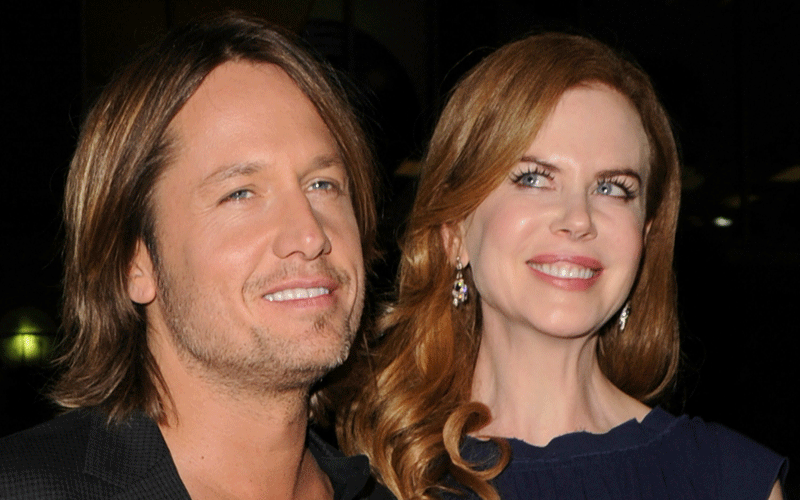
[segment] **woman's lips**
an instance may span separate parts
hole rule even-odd
[[[581,291],[590,288],[599,278],[603,270],[601,263],[595,259],[583,256],[539,255],[527,261],[529,267],[537,277],[559,288],[574,291]]]

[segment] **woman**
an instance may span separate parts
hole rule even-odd
[[[381,319],[382,341],[364,361],[373,379],[338,418],[339,441],[348,452],[367,453],[380,479],[400,498],[437,498],[444,492],[463,491],[485,498],[679,498],[782,498],[778,478],[786,473],[783,459],[724,428],[651,408],[673,387],[680,354],[672,260],[680,191],[678,157],[668,120],[646,75],[599,42],[563,34],[542,34],[507,45],[481,62],[456,87],[434,132],[403,247],[397,300]]]

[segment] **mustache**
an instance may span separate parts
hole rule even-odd
[[[244,289],[245,291],[259,294],[273,285],[291,279],[313,277],[317,278],[322,277],[331,280],[339,287],[346,286],[350,284],[352,277],[347,273],[339,269],[327,262],[316,261],[307,265],[303,265],[296,263],[282,265],[280,269],[274,271],[267,274],[259,275],[254,276],[245,283]]]

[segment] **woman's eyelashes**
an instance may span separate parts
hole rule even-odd
[[[622,176],[602,177],[597,181],[594,191],[596,194],[618,198],[625,200],[630,200],[638,197],[638,182],[629,176],[623,175]],[[524,188],[551,188],[556,180],[555,174],[552,170],[540,167],[535,167],[525,169],[515,173],[511,176],[511,181],[518,186]]]
[[[513,182],[521,187],[534,188],[543,188],[548,187],[553,178],[553,174],[549,170],[539,167],[531,167],[512,175],[512,182]]]
[[[629,177],[625,176],[620,177],[606,178],[600,178],[597,184],[596,192],[601,195],[619,198],[627,201],[636,198],[638,195],[637,183]]]

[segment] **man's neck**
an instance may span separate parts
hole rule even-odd
[[[206,377],[199,377],[179,363],[165,363],[160,365],[170,396],[164,399],[168,419],[159,426],[184,484],[194,500],[212,499],[332,498],[332,488],[327,477],[319,468],[306,446],[308,407],[307,391],[272,393],[236,393],[216,385]]]
[[[194,500],[210,499],[331,498],[332,492],[330,484],[305,445],[305,425],[270,421],[270,426],[264,426],[250,418],[244,418],[231,412],[227,418],[210,418],[206,420],[194,418],[180,418],[178,425],[160,425],[161,429],[182,480]]]

